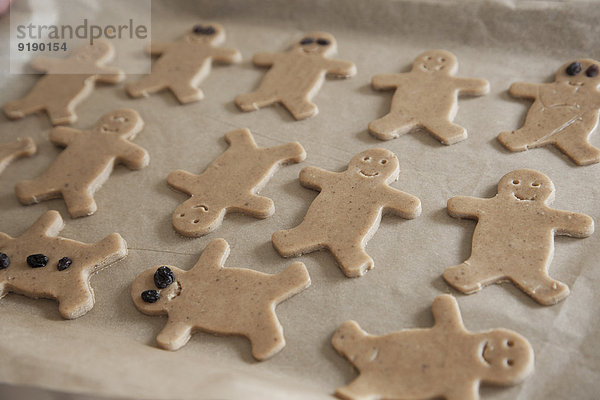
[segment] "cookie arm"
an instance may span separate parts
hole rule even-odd
[[[582,238],[590,236],[594,231],[594,220],[589,216],[584,214],[569,212],[558,210],[554,210],[553,216],[555,219],[555,233],[558,235],[565,235]]]
[[[81,135],[81,131],[68,127],[60,126],[52,129],[49,134],[49,140],[56,145],[64,147],[68,146],[68,145],[80,135]]]
[[[32,226],[28,228],[25,234],[29,234],[36,237],[42,234],[51,237],[56,237],[60,231],[64,228],[64,222],[59,212],[54,210],[48,211],[36,220]]]
[[[258,66],[262,66],[267,67],[273,65],[276,59],[277,55],[278,54],[264,52],[260,52],[255,54],[252,59],[253,63]]]
[[[371,84],[374,89],[378,90],[382,90],[393,89],[399,86],[400,74],[379,74],[381,75],[376,75],[372,77]]]
[[[124,79],[125,75],[123,71],[115,67],[106,67],[102,66],[96,68],[96,81],[100,82],[111,83],[118,83]]]
[[[147,151],[136,144],[126,141],[120,144],[120,151],[118,155],[119,161],[126,165],[129,169],[136,170],[143,168],[148,165],[149,161],[149,155]]]
[[[303,186],[315,190],[321,190],[328,180],[337,179],[337,173],[332,172],[321,169],[317,167],[311,167],[306,167],[301,170],[299,175],[299,179],[302,185]]]
[[[448,200],[447,205],[448,212],[452,217],[461,218],[467,218],[474,219],[478,218],[480,211],[483,206],[484,202],[489,199],[483,199],[467,196],[457,196]]]
[[[213,60],[220,63],[228,64],[237,63],[242,60],[241,53],[237,49],[219,48],[214,48],[211,52]]]
[[[415,218],[421,214],[421,203],[419,198],[388,186],[383,187],[385,191],[384,210],[388,210],[406,219],[411,219]]]
[[[357,71],[355,64],[351,62],[340,60],[329,60],[327,68],[327,73],[337,76],[344,77],[350,77],[355,75]]]
[[[257,146],[250,131],[246,129],[240,129],[229,132],[225,134],[225,139],[228,144],[232,147],[241,145],[247,147],[251,149],[256,149]]]
[[[459,90],[459,93],[477,96],[483,95],[489,92],[490,88],[489,82],[487,80],[474,78],[454,78]]]
[[[159,55],[166,51],[170,44],[169,43],[159,42],[151,42],[151,44],[146,48],[147,52],[151,55]]]
[[[58,59],[43,57],[38,57],[31,61],[30,66],[37,71],[44,72],[50,72],[58,67],[63,63],[63,59]]]
[[[510,95],[517,98],[535,98],[538,96],[539,90],[542,85],[533,83],[518,82],[512,84],[509,89]]]
[[[202,252],[198,260],[190,272],[191,273],[202,273],[202,271],[207,269],[218,270],[222,268],[230,253],[230,246],[224,239],[218,238],[220,239],[215,239],[208,243]]]
[[[463,322],[457,302],[453,296],[445,294],[446,295],[441,295],[435,298],[432,304],[432,312],[434,319],[434,328],[441,328],[445,330],[455,330],[463,328]]]
[[[177,190],[185,193],[192,196],[192,188],[197,184],[198,180],[198,176],[183,170],[177,170],[170,173],[167,178],[167,183],[172,187]]]

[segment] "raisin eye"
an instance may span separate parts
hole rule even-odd
[[[160,266],[157,270],[154,275],[154,282],[157,288],[163,289],[167,287],[174,282],[174,275],[170,268],[164,266]]]
[[[586,76],[589,77],[596,77],[599,73],[599,68],[598,66],[594,64],[587,68],[586,72]]]
[[[303,38],[300,42],[301,45],[306,45],[314,43],[314,39],[309,37],[307,38]]]
[[[207,27],[200,25],[196,25],[193,30],[193,31],[195,34],[206,35],[212,35],[216,32],[213,26],[205,26]]]
[[[566,69],[566,73],[571,76],[574,76],[580,73],[582,69],[581,64],[578,62],[572,62]]]
[[[154,290],[147,290],[143,292],[142,291],[141,297],[144,302],[150,303],[154,303],[160,299],[160,295],[158,291]]]
[[[325,46],[330,44],[330,41],[327,39],[320,38],[316,40],[317,44],[321,46]]]

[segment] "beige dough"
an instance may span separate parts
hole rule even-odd
[[[136,170],[145,167],[149,161],[148,153],[143,149],[130,142],[143,127],[143,122],[136,110],[122,109],[104,115],[88,132],[66,127],[57,127],[51,130],[49,137],[54,144],[65,147],[46,172],[37,178],[20,182],[15,187],[16,196],[24,204],[31,204],[54,198],[63,197],[72,218],[92,215],[98,208],[92,196],[108,178],[116,164],[123,163],[129,168]]]
[[[152,55],[160,55],[159,59],[153,64],[151,73],[145,76],[136,82],[128,84],[126,88],[129,95],[133,97],[149,96],[149,94],[169,88],[182,104],[197,101],[204,98],[203,92],[197,87],[209,74],[213,62],[228,64],[236,63],[241,61],[241,55],[238,50],[215,47],[225,41],[225,32],[221,25],[214,23],[205,23],[196,26],[181,39],[173,43],[161,43],[153,42],[149,50]]]
[[[412,70],[408,73],[377,75],[372,78],[372,85],[375,90],[395,90],[390,113],[379,119],[372,121],[369,125],[369,130],[372,135],[382,140],[388,140],[396,138],[407,133],[416,127],[424,128],[443,144],[450,145],[466,139],[468,135],[466,129],[452,122],[457,112],[458,94],[466,94],[478,96],[489,92],[489,83],[484,79],[461,78],[454,76],[458,68],[457,58],[452,53],[443,50],[430,50],[419,55],[413,63]]]
[[[274,214],[275,208],[272,200],[257,194],[273,175],[281,165],[303,161],[307,155],[300,143],[294,142],[268,148],[258,148],[248,128],[229,132],[224,136],[230,147],[220,156],[199,176],[182,170],[173,171],[167,178],[167,183],[174,188],[192,196],[175,210],[172,219],[174,228],[182,235],[196,237],[212,232],[220,226],[226,214],[230,212],[238,212],[258,218],[266,218]]]
[[[26,137],[28,138],[19,139],[16,141],[8,143],[0,143],[0,173],[2,173],[6,167],[16,159],[19,158],[33,155],[37,150],[35,143],[32,138]]]
[[[104,66],[114,57],[114,49],[109,42],[97,41],[92,45],[87,44],[76,49],[71,56],[65,59],[45,58],[35,58],[31,65],[35,70],[46,73],[36,84],[29,94],[21,99],[5,103],[4,110],[7,116],[14,119],[22,117],[45,109],[53,125],[73,123],[77,118],[74,110],[77,105],[91,94],[96,82],[117,83],[124,79],[124,73],[117,68]]]
[[[569,293],[568,286],[549,277],[548,268],[553,256],[555,235],[565,235],[582,238],[591,235],[594,230],[594,223],[591,217],[581,214],[554,209],[547,206],[553,202],[555,189],[553,183],[546,175],[534,170],[522,169],[507,173],[498,184],[498,193],[495,197],[487,199],[460,196],[451,198],[448,202],[448,212],[452,217],[476,219],[478,222],[474,232],[471,256],[463,264],[446,269],[443,276],[450,285],[464,293],[471,294],[490,284],[506,281],[511,281],[540,304],[553,305],[567,297]]]
[[[528,112],[524,126],[515,131],[499,133],[498,139],[506,148],[512,151],[522,151],[532,148],[550,145],[554,145],[578,165],[587,165],[600,162],[600,150],[590,144],[588,138],[598,125],[600,106],[600,92],[597,88],[600,84],[599,62],[591,59],[579,59],[563,65],[556,73],[555,82],[539,84],[533,83],[515,83],[511,85],[509,92],[514,97],[534,100]],[[573,75],[567,73],[570,66],[579,62],[579,68],[571,67],[570,71]]]
[[[534,368],[534,354],[531,346],[525,338],[513,331],[502,329],[471,333],[465,329],[456,300],[451,295],[440,295],[433,301],[432,310],[435,322],[433,328],[403,330],[380,336],[371,335],[363,331],[355,321],[344,322],[335,333],[332,339],[333,347],[359,370],[361,375],[347,386],[337,389],[336,395],[342,399],[355,400],[400,399],[435,399],[443,397],[447,400],[479,400],[479,387],[481,382],[504,386],[519,383],[530,375]]]
[[[118,233],[113,233],[97,243],[88,244],[56,236],[65,227],[59,212],[51,210],[45,213],[21,236],[14,238],[0,232],[0,251],[10,257],[10,265],[4,269],[0,269],[0,298],[11,292],[20,294],[33,298],[49,298],[58,300],[60,314],[67,319],[75,319],[87,313],[94,306],[94,292],[89,282],[92,275],[111,264],[127,256],[127,246],[125,241]],[[49,259],[45,267],[33,268],[27,263],[28,255],[43,254]],[[73,263],[67,268],[62,270],[57,269],[58,261],[67,256]]]
[[[304,168],[300,174],[300,182],[304,186],[321,192],[311,205],[302,223],[298,226],[292,229],[275,232],[272,237],[273,246],[284,257],[297,256],[324,248],[331,252],[342,270],[347,277],[359,277],[374,266],[374,262],[365,250],[365,246],[377,229],[383,213],[390,212],[407,219],[415,218],[421,214],[421,204],[418,198],[390,187],[389,184],[397,180],[399,173],[399,164],[396,155],[385,149],[373,148],[358,154],[351,160],[347,170],[337,173],[314,167]]]
[[[150,268],[140,274],[133,283],[131,292],[134,303],[141,312],[150,315],[168,314],[168,323],[157,337],[158,345],[164,349],[177,350],[186,344],[194,331],[199,330],[211,333],[226,335],[243,335],[251,341],[253,356],[260,361],[273,356],[285,346],[283,331],[275,313],[276,305],[310,286],[310,278],[304,264],[299,262],[293,263],[282,272],[271,275],[248,269],[234,268],[227,268],[223,266],[229,254],[229,244],[223,239],[215,239],[207,245],[194,267],[188,271],[169,266],[173,276],[173,282],[161,289],[157,285],[154,277],[158,267]],[[147,290],[156,290],[160,298],[154,303],[145,302],[140,295]]]
[[[336,40],[331,34],[324,32],[312,32],[307,34],[288,51],[279,53],[258,53],[253,56],[253,63],[258,66],[270,67],[259,87],[255,92],[238,95],[235,99],[236,104],[242,111],[252,111],[279,102],[293,115],[296,120],[300,120],[316,115],[318,111],[317,106],[310,101],[320,88],[327,74],[342,77],[350,77],[356,74],[356,68],[354,63],[327,58],[336,53]]]

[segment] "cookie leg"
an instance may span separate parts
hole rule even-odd
[[[508,131],[502,132],[498,135],[498,139],[502,145],[512,152],[524,151],[531,147],[535,147],[535,138],[540,135],[537,131],[539,129],[531,128],[526,125],[521,128],[514,131]]]
[[[460,265],[447,268],[443,274],[444,280],[451,286],[465,294],[471,294],[477,292],[487,285],[498,281],[504,277],[500,273],[496,273],[486,268],[479,267],[478,264],[468,259],[466,262]]]
[[[317,114],[318,110],[317,106],[313,103],[304,98],[298,97],[299,98],[282,99],[282,103],[288,110],[293,116],[296,120],[300,120],[308,118],[313,116]]]
[[[334,245],[329,245],[328,247],[342,270],[347,277],[353,278],[362,276],[367,271],[374,267],[374,263],[371,257],[367,254],[363,248],[352,245],[342,245],[338,246]]]
[[[34,180],[27,180],[19,182],[15,185],[15,192],[17,197],[21,203],[26,205],[38,203],[48,199],[60,197],[60,191],[55,188],[59,185],[52,183],[52,179],[45,179],[42,177]]]
[[[65,124],[69,124],[75,122],[77,118],[74,112],[70,108],[70,104],[61,102],[62,103],[53,103],[47,106],[46,110],[51,121],[53,125]]]
[[[512,277],[512,281],[537,302],[543,305],[553,305],[565,299],[570,293],[569,287],[561,282],[551,278],[546,274],[541,274],[537,276],[517,277],[519,276]]]
[[[304,222],[294,228],[287,230],[276,231],[272,236],[272,244],[282,257],[293,257],[312,252],[321,249],[325,247],[318,238],[317,233],[306,223]]]
[[[259,360],[264,360],[271,357],[280,351],[285,347],[285,341],[282,329],[274,315],[269,318],[263,318],[255,324],[260,327],[259,332],[248,335],[248,337],[251,343],[253,357]],[[275,313],[267,313],[271,315]]]
[[[162,348],[173,351],[177,350],[185,345],[191,337],[192,331],[192,327],[189,325],[182,322],[174,322],[170,318],[166,325],[156,338],[158,345]]]
[[[40,104],[39,100],[34,96],[28,96],[24,97],[24,98],[8,102],[4,105],[4,109],[5,113],[9,118],[14,119],[21,118],[27,115],[44,109],[46,105]]]
[[[82,189],[84,190],[63,190],[62,194],[70,215],[73,218],[81,217],[91,215],[97,211],[97,204],[87,188]]]
[[[394,139],[409,132],[417,125],[415,119],[396,113],[390,113],[381,118],[370,122],[368,127],[371,134],[381,140],[389,140]]]
[[[201,100],[204,98],[204,94],[200,89],[193,87],[191,83],[180,80],[182,81],[172,82],[169,86],[169,88],[173,93],[176,97],[180,103],[184,104],[192,102]]]
[[[59,312],[65,319],[74,319],[82,316],[92,309],[94,304],[94,297],[88,282],[80,281],[75,287],[71,287],[68,291],[66,290],[57,297],[57,301],[59,302]]]
[[[443,144],[450,145],[458,142],[467,139],[467,134],[466,129],[445,119],[435,119],[433,120],[429,120],[423,123],[424,128],[428,130],[431,134]]]
[[[577,165],[588,165],[600,162],[600,150],[589,143],[588,136],[594,130],[598,123],[598,114],[583,115],[582,120],[565,128],[560,134],[556,136],[554,144],[565,154],[573,160]]]
[[[231,211],[238,212],[258,218],[266,218],[274,214],[275,209],[273,201],[269,198],[261,196],[255,195],[245,196],[238,204],[236,204],[232,207]]]
[[[359,377],[348,385],[337,389],[335,393],[337,397],[346,400],[371,400],[380,398],[379,393],[377,393],[377,388],[370,384],[363,378]]]
[[[141,78],[137,81],[126,85],[126,90],[128,94],[132,97],[136,98],[143,97],[147,97],[151,94],[162,90],[167,88],[167,83],[161,78],[151,74]]]
[[[235,103],[241,110],[246,112],[259,110],[257,109],[276,103],[279,97],[274,94],[264,94],[260,92],[253,92],[251,93],[238,95],[235,99]]]

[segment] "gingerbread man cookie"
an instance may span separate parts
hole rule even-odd
[[[381,140],[390,140],[407,133],[416,127],[422,127],[428,131],[443,144],[450,145],[466,139],[467,135],[466,129],[452,122],[457,112],[458,94],[466,94],[478,96],[489,92],[489,83],[484,79],[461,78],[454,76],[458,68],[457,58],[452,53],[443,50],[432,50],[423,53],[417,57],[413,63],[412,70],[408,73],[377,75],[372,78],[373,89],[382,90],[396,89],[392,100],[391,112],[385,116],[370,123],[369,128],[370,133]]]
[[[443,275],[446,282],[463,293],[471,294],[490,284],[505,281],[511,281],[540,304],[553,305],[567,297],[569,293],[568,286],[549,277],[548,268],[553,256],[555,235],[565,235],[582,238],[591,235],[594,230],[594,223],[591,217],[581,214],[554,209],[548,206],[553,202],[555,189],[551,179],[536,170],[522,169],[507,173],[498,184],[498,193],[495,197],[486,199],[460,196],[451,198],[448,202],[448,212],[452,217],[476,219],[478,222],[473,235],[472,252],[470,258],[460,265],[448,268]]]
[[[34,155],[37,150],[35,143],[32,138],[27,137],[28,138],[20,139],[16,141],[8,143],[0,143],[0,173],[12,162],[18,158]]]
[[[280,273],[272,275],[248,269],[234,268],[227,268],[223,266],[229,254],[229,244],[223,239],[215,239],[209,243],[192,269],[187,271],[171,266],[153,267],[141,273],[134,281],[132,287],[132,298],[137,308],[142,312],[149,315],[169,314],[167,324],[157,337],[158,345],[164,349],[177,350],[186,344],[195,330],[224,335],[243,335],[251,341],[253,356],[260,361],[273,356],[285,346],[283,331],[275,313],[276,305],[307,288],[310,284],[310,278],[304,264],[297,262],[292,264]]]
[[[504,329],[496,329],[472,334],[464,328],[457,301],[451,295],[440,295],[433,301],[432,310],[435,322],[433,328],[403,330],[380,336],[367,334],[355,321],[344,322],[335,333],[332,339],[333,347],[359,370],[360,376],[347,386],[337,389],[336,395],[342,399],[355,400],[398,399],[424,399],[443,398],[447,400],[479,400],[479,386],[481,382],[504,386],[517,384],[529,376],[534,370],[534,354],[531,346],[525,338],[515,332]]]
[[[126,88],[129,95],[133,97],[142,97],[168,88],[175,95],[179,102],[183,104],[200,100],[204,98],[203,92],[197,87],[209,74],[213,62],[228,64],[236,63],[241,61],[241,55],[238,50],[215,47],[225,41],[225,32],[221,25],[214,23],[206,23],[201,25],[197,25],[179,41],[172,43],[152,43],[149,51],[153,55],[161,55],[153,66],[151,74],[145,76],[136,82],[128,84]]]
[[[57,127],[51,130],[49,137],[54,144],[66,147],[51,165],[48,170],[36,179],[19,182],[15,188],[18,199],[24,204],[31,204],[54,198],[63,197],[72,218],[92,215],[98,208],[92,196],[108,178],[115,164],[124,163],[128,168],[136,170],[145,167],[149,161],[148,153],[140,147],[130,142],[143,127],[143,122],[136,110],[122,109],[104,115],[90,131],[82,131],[66,127]]]
[[[266,218],[274,214],[274,205],[271,199],[256,194],[268,181],[281,165],[300,162],[305,159],[306,154],[302,146],[296,142],[268,148],[258,148],[248,128],[228,132],[224,138],[231,146],[221,155],[199,176],[182,170],[173,171],[167,178],[167,183],[174,188],[192,196],[175,210],[172,219],[174,228],[182,235],[196,237],[212,232],[220,226],[226,214],[230,212],[238,212],[258,218]]]
[[[600,108],[600,92],[598,88],[600,84],[599,62],[591,59],[581,59],[564,64],[555,75],[555,82],[542,84],[530,83],[515,83],[511,85],[509,92],[514,97],[534,100],[528,112],[524,126],[515,131],[499,133],[498,140],[508,149],[515,152],[548,145],[554,145],[578,165],[587,165],[600,162],[600,150],[589,143],[588,138],[598,124]]]
[[[94,293],[89,281],[92,274],[127,256],[126,242],[119,234],[113,233],[97,243],[88,244],[56,236],[64,228],[64,223],[58,211],[47,211],[21,236],[14,238],[0,232],[0,298],[11,292],[20,294],[33,298],[49,298],[58,300],[60,314],[67,319],[75,319],[87,313],[94,306]]]
[[[351,160],[347,170],[340,172],[332,172],[314,167],[303,168],[300,173],[300,182],[304,186],[321,192],[311,205],[302,223],[293,229],[278,231],[273,234],[272,241],[275,248],[283,257],[297,256],[324,248],[331,252],[345,275],[349,277],[359,277],[375,265],[365,250],[366,243],[376,231],[383,213],[390,212],[407,219],[415,218],[421,214],[421,204],[418,198],[393,188],[388,185],[398,179],[399,165],[397,157],[391,152],[385,149],[373,148],[358,154]]]
[[[252,111],[279,102],[298,120],[304,119],[318,114],[318,107],[310,101],[320,88],[327,74],[339,77],[350,77],[356,74],[356,66],[350,62],[331,59],[327,57],[336,53],[336,40],[331,34],[324,32],[310,32],[295,44],[290,51],[279,53],[259,53],[254,55],[253,62],[256,66],[270,67],[258,89],[252,93],[238,95],[235,99],[236,104],[242,111]]]
[[[117,68],[104,66],[114,57],[114,50],[110,43],[102,41],[97,41],[92,45],[85,45],[75,50],[71,56],[65,59],[43,58],[36,58],[31,65],[34,69],[46,73],[24,98],[6,103],[4,107],[6,115],[10,118],[16,119],[41,110],[46,110],[53,125],[72,123],[77,119],[74,109],[80,102],[91,94],[96,82],[117,83],[124,79],[124,73]]]

